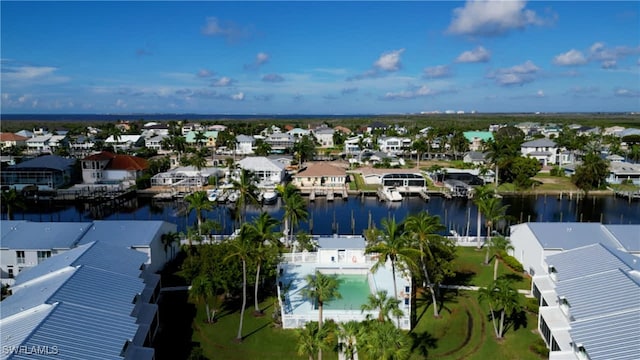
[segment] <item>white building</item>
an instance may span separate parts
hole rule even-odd
[[[377,142],[379,146],[381,152],[397,155],[402,153],[406,150],[410,148],[412,143],[410,139],[406,138],[396,137],[388,137],[382,136],[378,138]]]
[[[39,153],[44,152],[49,150],[49,142],[53,134],[42,135],[33,137],[26,140],[27,151],[30,153]]]
[[[321,127],[314,130],[313,134],[317,141],[320,145],[320,147],[327,148],[333,147],[334,145],[333,134],[334,136],[335,130],[332,128],[325,127]]]
[[[164,139],[169,137],[168,135],[164,135],[160,134],[158,135],[154,135],[149,137],[145,137],[145,147],[149,149],[154,149],[152,150],[160,151],[164,150],[162,145]]]
[[[540,162],[542,166],[549,166],[558,164],[558,149],[556,143],[551,140],[547,139],[538,139],[526,142],[521,145],[521,152],[523,156],[527,157],[531,157],[536,159]]]
[[[284,164],[272,160],[266,157],[247,157],[237,162],[238,168],[250,171],[255,175],[260,183],[270,183],[279,184],[284,180],[285,172],[285,168]]]
[[[317,252],[296,252],[284,254],[282,263],[278,264],[278,290],[283,328],[301,328],[309,321],[318,321],[319,312],[312,300],[305,297],[301,290],[307,285],[305,278],[317,271],[328,275],[337,276],[343,284],[347,284],[352,288],[349,295],[339,299],[325,302],[323,310],[323,320],[332,319],[339,323],[365,320],[367,316],[376,317],[377,311],[361,311],[361,305],[367,303],[368,296],[383,290],[391,297],[398,300],[403,314],[400,318],[391,320],[400,328],[408,331],[411,327],[411,277],[402,271],[396,270],[397,295],[395,292],[393,274],[389,262],[372,272],[372,267],[377,261],[377,254],[365,254],[365,239],[361,236],[334,235],[336,236],[323,236],[314,238],[318,245]]]
[[[250,136],[240,134],[236,136],[236,150],[235,150],[237,154],[246,155],[254,153],[255,139]]]
[[[120,135],[117,141],[112,134],[105,140],[105,144],[113,146],[114,150],[120,150],[122,151],[130,149],[136,146],[140,146],[145,142],[141,135]]]
[[[108,183],[128,181],[134,182],[148,167],[148,163],[146,159],[128,155],[118,154],[114,154],[103,150],[102,152],[85,157],[81,162],[82,174],[84,184]]]

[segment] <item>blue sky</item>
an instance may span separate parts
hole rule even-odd
[[[487,112],[595,112],[640,111],[640,8],[635,1],[614,2],[604,1],[563,2],[559,1],[287,2],[1,2],[1,95],[2,113],[199,113],[224,114],[380,114],[455,110]]]

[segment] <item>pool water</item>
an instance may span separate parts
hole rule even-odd
[[[325,302],[324,309],[331,310],[355,310],[360,311],[362,304],[366,304],[368,301],[368,295],[371,293],[366,275],[337,275],[339,283],[338,291],[339,291],[342,297],[341,299],[335,299],[329,302]]]

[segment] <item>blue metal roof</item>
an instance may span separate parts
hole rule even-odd
[[[55,170],[64,171],[72,168],[76,161],[75,159],[69,159],[54,155],[45,155],[14,165],[8,167],[7,170],[17,170],[40,169],[51,169]]]
[[[0,247],[3,248],[20,250],[25,249],[35,250],[68,249],[74,247],[90,227],[91,223],[87,222],[43,222],[11,221],[1,221],[0,226],[1,235],[0,242]]]
[[[588,246],[574,249],[553,255],[547,256],[546,260],[547,264],[554,267],[557,271],[556,278],[560,281],[596,274],[614,269],[620,269],[628,271],[635,270],[640,271],[640,258],[616,249],[611,249],[599,243]]]
[[[640,226],[636,225],[603,225],[622,245],[627,251],[632,252],[640,252]]]
[[[5,349],[14,349],[25,341],[36,327],[48,316],[55,306],[44,304],[37,307],[19,314],[19,315],[8,318],[4,318],[0,320],[0,337],[1,335],[0,341],[3,347],[8,347]],[[2,351],[0,354],[0,359],[7,359],[11,354],[8,352]]]
[[[338,236],[336,237],[322,237],[318,238],[318,246],[323,249],[365,249],[366,245],[364,237],[359,236],[357,237]]]
[[[575,322],[571,324],[572,328],[569,332],[574,343],[582,344],[585,348],[590,360],[607,360],[611,359],[624,360],[637,360],[640,352],[640,329],[638,326],[640,323],[640,308],[636,308],[635,310],[616,314],[603,318]],[[606,302],[599,305],[600,308],[607,307],[608,303]]]
[[[602,243],[610,247],[617,248],[621,245],[615,239],[604,232],[600,223],[561,222],[546,222],[544,223],[528,223],[526,224],[534,234],[544,249],[562,249],[567,250],[585,246],[597,243]]]
[[[79,244],[84,244],[96,241],[103,241],[110,244],[124,247],[141,246],[149,246],[165,222],[159,221],[114,220],[101,220],[99,221],[94,221],[90,229],[81,240]]]

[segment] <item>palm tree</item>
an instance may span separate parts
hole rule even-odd
[[[369,359],[394,360],[401,360],[408,359],[411,355],[411,339],[407,333],[396,327],[390,322],[380,322],[374,321],[366,323],[366,327],[358,341],[358,353],[363,354]]]
[[[360,323],[354,320],[339,324],[339,337],[340,341],[339,348],[342,353],[343,353],[345,358],[349,360],[354,360],[357,353],[356,340],[360,332],[361,328]]]
[[[421,263],[427,286],[431,293],[434,310],[434,317],[439,317],[436,295],[434,284],[431,283],[426,264],[425,255],[429,257],[429,260],[433,261],[433,254],[430,249],[431,241],[438,240],[443,237],[437,233],[443,231],[447,228],[440,222],[439,216],[432,216],[425,212],[421,212],[417,214],[409,216],[405,221],[405,228],[410,236],[417,244],[421,253],[420,255]]]
[[[395,317],[398,317],[403,315],[402,311],[399,307],[400,300],[398,300],[393,297],[389,297],[386,290],[381,290],[374,294],[369,294],[367,303],[361,305],[362,312],[369,311],[378,310],[378,321],[383,322],[391,319],[389,315],[390,314]]]
[[[479,250],[481,247],[481,218],[480,203],[485,202],[487,198],[490,198],[494,196],[494,190],[487,186],[480,186],[475,188],[473,196],[473,201],[477,208],[477,249]]]
[[[493,281],[497,280],[498,266],[498,261],[502,260],[502,255],[507,253],[510,250],[514,249],[509,239],[503,236],[497,236],[492,238],[488,246],[493,250],[494,254],[494,274]]]
[[[213,203],[208,200],[207,192],[203,191],[197,191],[190,194],[185,197],[185,200],[189,203],[188,212],[191,212],[191,210],[195,210],[197,219],[198,230],[198,234],[202,235],[201,229],[202,225],[202,211],[209,211],[213,209]]]
[[[319,312],[319,318],[318,323],[319,329],[322,329],[323,321],[323,307],[325,302],[335,299],[340,299],[342,296],[338,290],[339,284],[337,277],[335,276],[326,275],[316,270],[315,275],[306,275],[307,288],[302,289],[302,295],[312,300],[317,304]],[[322,348],[319,348],[318,353],[318,359],[322,359]]]
[[[189,290],[189,296],[194,300],[198,302],[204,302],[206,311],[207,321],[208,323],[212,323],[215,317],[215,310],[210,312],[209,300],[215,296],[214,283],[211,278],[209,274],[205,273],[197,276],[193,281],[191,286]]]
[[[308,355],[309,359],[313,360],[314,353],[319,352],[319,359],[321,359],[321,351],[324,349],[331,349],[335,341],[336,324],[331,321],[327,323],[328,326],[321,327],[317,321],[310,321],[305,324],[305,328],[297,329],[296,333],[298,341],[297,353],[300,355]]]
[[[24,196],[14,188],[7,190],[3,190],[1,196],[1,201],[2,205],[6,208],[7,214],[7,220],[14,220],[14,208],[26,209],[26,205],[24,201]]]
[[[504,329],[505,317],[507,313],[512,313],[520,308],[517,290],[513,288],[511,280],[507,278],[499,278],[491,283],[488,287],[479,289],[479,299],[482,301],[487,301],[489,304],[494,330],[497,338],[502,338],[504,334]],[[500,323],[498,328],[496,324],[495,313],[500,311]]]
[[[256,264],[256,273],[254,289],[254,314],[261,314],[258,298],[258,292],[261,266],[260,265],[274,255],[272,249],[277,249],[279,244],[276,233],[272,229],[279,224],[279,221],[266,212],[262,212],[258,217],[254,219],[252,223],[248,223],[247,225],[251,233],[255,248],[254,251],[253,259]]]
[[[287,186],[279,189],[284,205],[284,209],[285,229],[289,232],[290,236],[288,243],[290,245],[293,241],[293,235],[295,231],[295,228],[298,224],[300,220],[307,220],[308,216],[305,202],[295,186],[288,184]]]
[[[232,241],[230,243],[232,249],[232,253],[228,255],[226,259],[237,257],[241,262],[242,266],[243,280],[242,290],[243,292],[239,326],[237,336],[235,340],[238,342],[242,342],[242,331],[244,314],[247,298],[247,261],[249,261],[252,255],[253,245],[252,247],[250,229],[245,225],[240,228],[239,235]]]
[[[387,260],[391,261],[394,290],[393,298],[397,300],[398,294],[396,276],[396,267],[398,260],[415,269],[415,264],[412,258],[416,258],[420,255],[420,251],[411,247],[410,246],[408,237],[405,237],[402,231],[402,227],[397,224],[394,218],[390,220],[385,218],[381,221],[382,227],[381,235],[374,244],[367,247],[366,253],[378,253],[378,260],[370,270],[374,272],[383,265],[384,267]],[[399,316],[397,319],[398,327],[400,326]]]
[[[491,242],[492,228],[498,221],[506,218],[506,211],[509,205],[503,205],[500,198],[490,197],[478,202],[478,207],[479,211],[485,216],[485,224],[487,228],[487,242]],[[488,245],[485,257],[485,265],[489,265],[489,247]]]
[[[232,179],[233,189],[238,192],[238,199],[236,203],[236,209],[242,209],[242,211],[237,213],[238,219],[241,225],[246,218],[246,207],[248,203],[259,204],[257,198],[258,190],[255,184],[255,175],[251,171],[244,169],[241,170],[239,181],[233,180]]]
[[[161,241],[163,245],[166,256],[167,257],[169,257],[169,249],[171,249],[171,258],[175,257],[174,256],[174,250],[173,243],[178,242],[179,242],[180,238],[180,235],[176,232],[169,232],[161,235]]]

